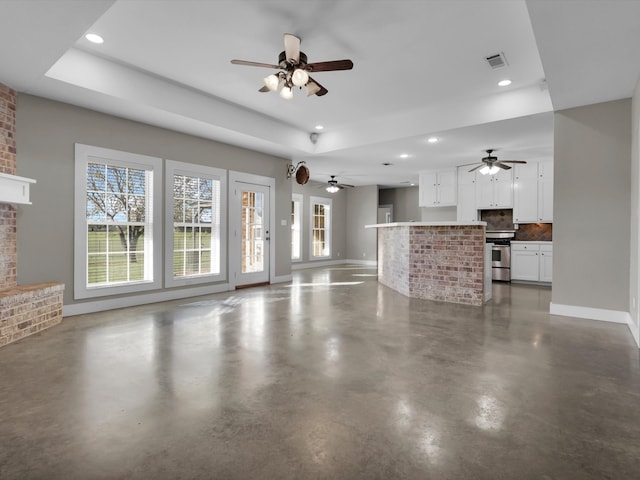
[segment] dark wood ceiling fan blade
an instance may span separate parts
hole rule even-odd
[[[328,90],[316,81],[310,77],[308,82],[307,85],[307,96],[316,95],[318,96],[322,96],[328,93]]]
[[[352,185],[341,183],[337,184],[338,187],[343,187],[354,188],[354,186]]]
[[[512,167],[501,162],[501,161],[497,161],[493,163],[493,165],[505,170],[511,169]]]
[[[353,61],[346,59],[344,60],[329,61],[321,62],[317,62],[311,63],[306,65],[306,69],[311,72],[331,71],[342,70],[349,70],[353,68]]]
[[[296,66],[300,61],[300,38],[292,34],[284,33],[284,43],[286,55],[286,60],[292,60]]]
[[[264,86],[263,86],[257,91],[262,92],[269,92],[271,91],[268,87]]]
[[[500,162],[505,163],[526,164],[527,163],[526,161],[518,160],[500,160]]]
[[[234,59],[230,61],[232,64],[239,65],[252,66],[269,68],[280,69],[280,65],[269,64],[256,62],[248,61]]]
[[[478,165],[467,172],[473,172],[481,168],[486,165],[483,163],[479,165]]]

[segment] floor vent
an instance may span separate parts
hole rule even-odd
[[[486,57],[487,62],[488,62],[492,69],[495,69],[503,67],[507,65],[507,62],[504,53],[500,52],[500,53]]]

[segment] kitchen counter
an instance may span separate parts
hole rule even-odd
[[[486,222],[448,222],[400,222],[383,224],[367,225],[366,228],[377,228],[378,242],[378,281],[383,284],[409,297],[472,305],[482,305],[492,294],[486,290],[491,288],[490,282],[486,282],[486,251],[485,232]]]
[[[365,225],[365,228],[379,228],[402,227],[406,226],[417,227],[430,227],[453,226],[482,226],[486,227],[487,223],[482,221],[468,222],[446,221],[441,221],[439,222],[400,222],[377,224]]]

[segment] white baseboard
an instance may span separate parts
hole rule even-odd
[[[566,305],[550,303],[550,313],[555,315],[568,316],[587,319],[626,324],[628,325],[631,320],[628,312],[579,306]]]
[[[328,266],[338,265],[346,263],[346,260],[332,260],[316,261],[301,263],[292,263],[291,268],[293,270],[299,270],[304,269],[321,267]]]
[[[638,326],[634,323],[632,318],[629,314],[629,319],[628,326],[636,343],[636,344],[640,349],[640,332]]]
[[[293,278],[293,277],[290,273],[289,275],[275,276],[270,283],[274,284],[291,282]]]
[[[78,315],[134,306],[192,297],[228,291],[230,289],[230,285],[226,283],[212,286],[204,286],[174,290],[169,290],[132,296],[107,299],[71,304],[67,305],[63,305],[63,317]]]
[[[344,263],[361,265],[368,266],[376,267],[377,265],[377,261],[375,260],[345,260],[345,262]]]

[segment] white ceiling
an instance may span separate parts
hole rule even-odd
[[[306,160],[314,180],[326,181],[334,173],[340,181],[357,185],[398,186],[417,181],[417,171],[478,162],[485,148],[496,148],[500,159],[541,159],[553,157],[553,110],[630,97],[640,74],[640,0],[422,0],[303,0],[163,0],[0,0],[0,81],[20,91],[288,158],[293,162]],[[232,58],[276,64],[285,32],[299,35],[310,62],[350,58],[355,65],[352,71],[318,72],[313,77],[330,91],[325,97],[308,97],[296,91],[292,100],[284,100],[274,93],[258,93],[262,80],[272,70],[230,64]],[[484,57],[504,51],[509,66],[493,71]],[[82,37],[89,31],[104,36],[105,44],[92,45]],[[326,126],[315,145],[308,137],[318,123]],[[496,86],[503,77],[514,81],[509,87]],[[433,134],[441,139],[436,145],[425,142]]]

